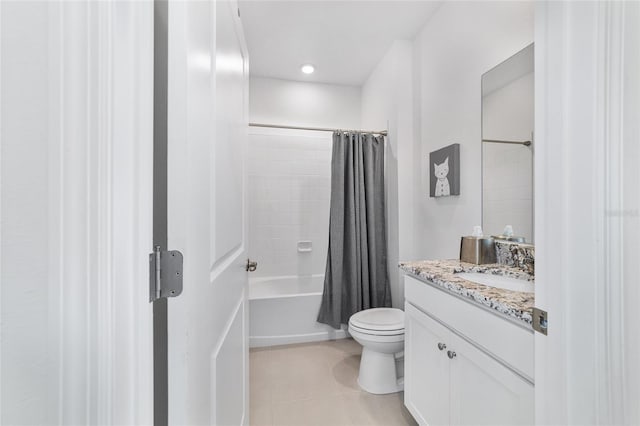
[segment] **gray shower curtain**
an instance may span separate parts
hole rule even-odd
[[[333,135],[329,245],[322,301],[317,322],[328,324],[337,329],[343,324],[347,324],[351,315],[362,310],[377,307],[387,307],[391,305],[390,287],[388,277],[384,185],[384,136],[337,131]]]

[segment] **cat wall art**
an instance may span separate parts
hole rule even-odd
[[[452,195],[450,193],[450,186],[449,181],[447,177],[449,171],[449,167],[448,163],[449,159],[448,156],[442,164],[434,164],[435,171],[434,173],[437,180],[436,182],[435,197],[446,196]]]
[[[460,189],[459,144],[453,144],[430,153],[429,157],[430,167],[430,197],[442,197],[460,194]]]

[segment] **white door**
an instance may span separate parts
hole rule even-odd
[[[184,256],[184,286],[181,296],[168,300],[168,345],[169,425],[202,424],[233,425],[247,424],[248,343],[245,299],[247,294],[244,155],[247,126],[247,55],[236,3],[231,1],[211,2],[169,2],[168,43],[168,249],[181,251]]]
[[[449,360],[446,355],[446,344],[451,333],[443,326],[410,304],[405,302],[405,312],[406,316],[405,329],[405,404],[416,419],[421,424],[443,425],[449,423],[449,408],[450,404],[449,389]]]
[[[534,386],[508,368],[453,333],[449,334],[448,341],[448,349],[453,357],[449,359],[450,371],[451,425],[529,425],[534,423]]]

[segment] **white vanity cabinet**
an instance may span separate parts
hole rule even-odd
[[[511,425],[534,424],[533,351],[533,335],[531,331],[435,287],[410,276],[405,276],[405,404],[416,420],[422,425],[484,425],[507,424]]]
[[[446,355],[446,349],[439,350],[437,345],[443,345],[447,340],[450,331],[406,302],[405,310],[405,404],[416,420],[421,424],[444,425],[450,423],[450,361]]]

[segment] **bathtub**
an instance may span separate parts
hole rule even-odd
[[[253,278],[249,280],[250,347],[259,347],[337,339],[347,337],[346,329],[336,330],[329,326],[316,321],[321,301],[324,279],[324,275],[313,275],[311,276],[288,276]]]

